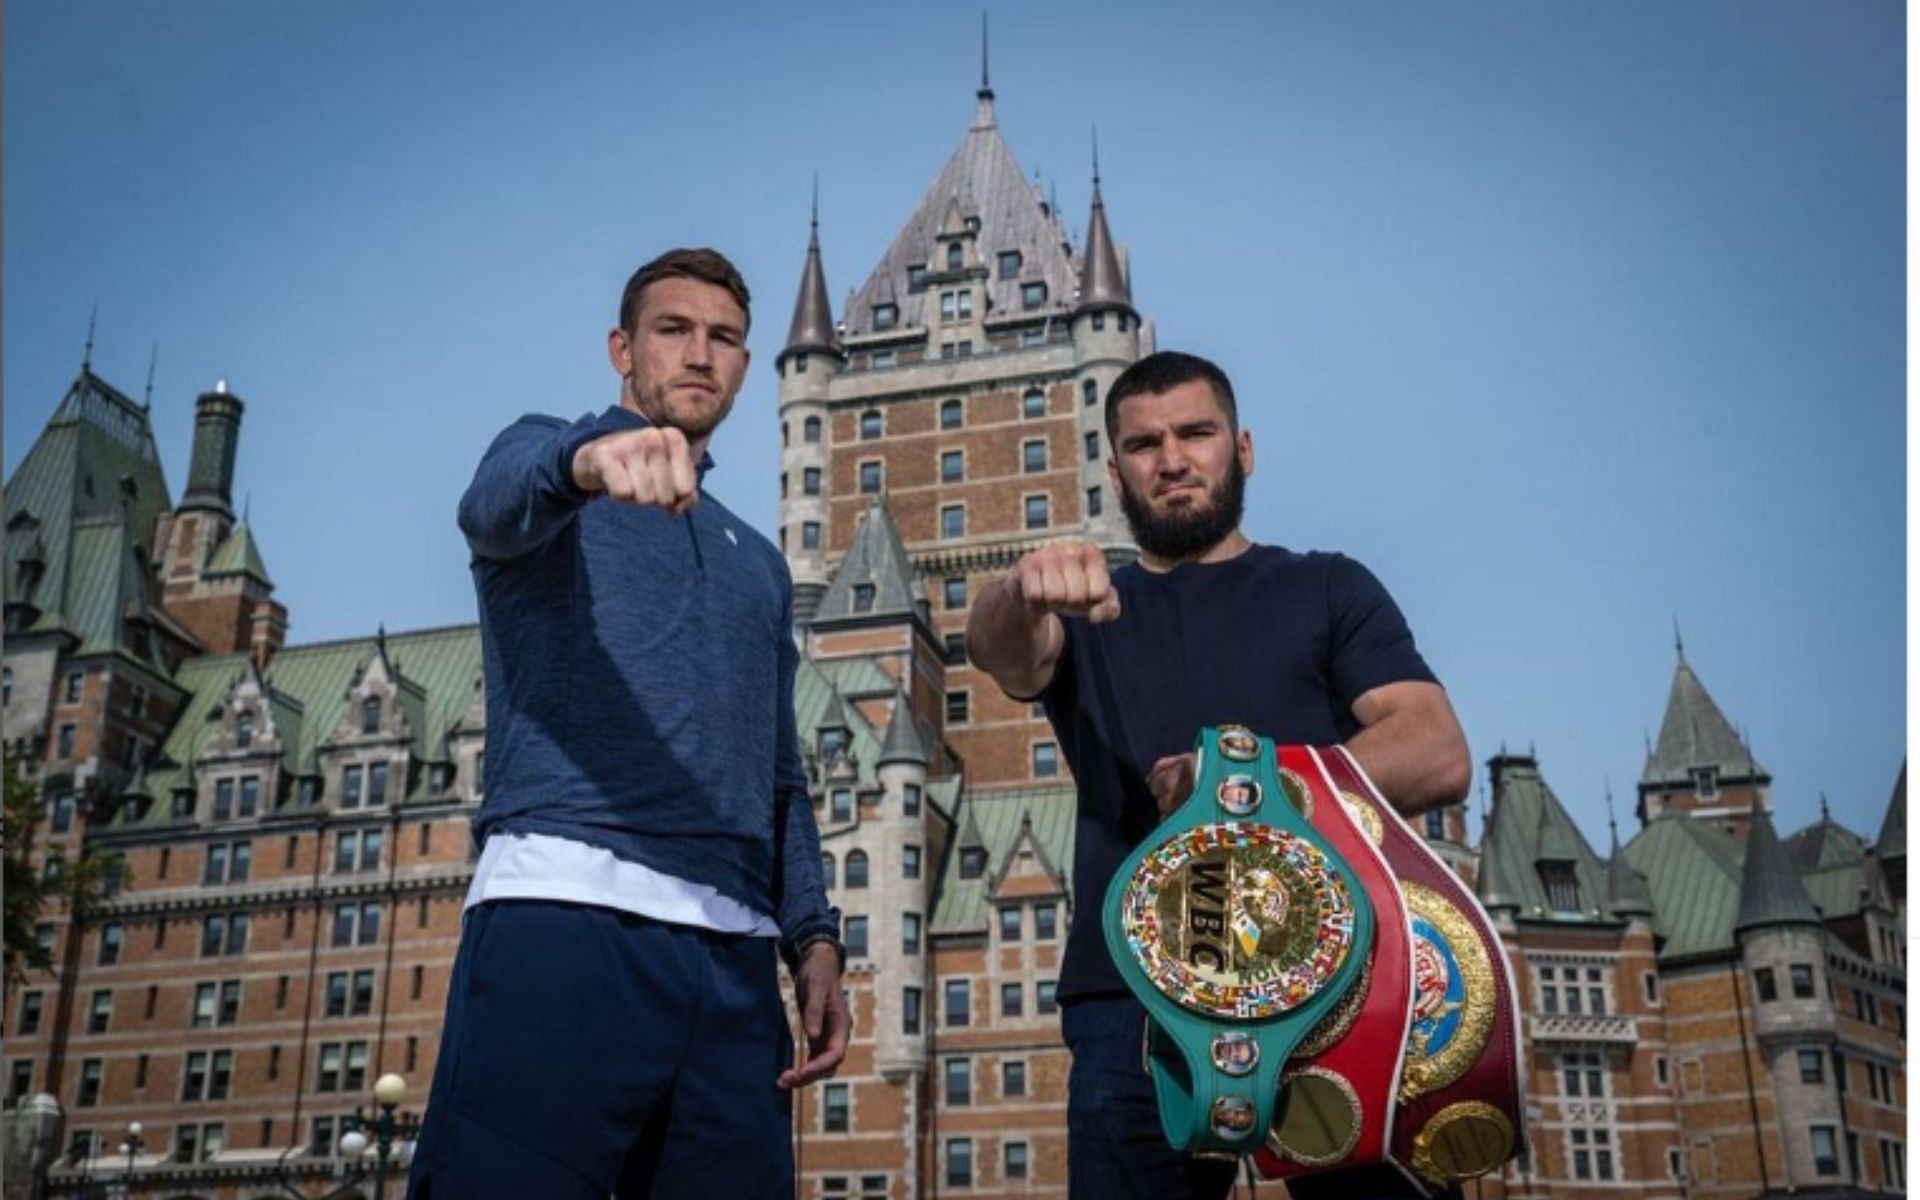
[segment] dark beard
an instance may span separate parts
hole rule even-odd
[[[1163,560],[1182,561],[1199,557],[1238,529],[1243,515],[1245,475],[1236,455],[1230,457],[1227,475],[1207,492],[1207,503],[1176,509],[1164,516],[1156,516],[1142,499],[1123,483],[1118,497],[1133,538],[1143,551]]]

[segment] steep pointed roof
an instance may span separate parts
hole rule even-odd
[[[230,533],[210,557],[204,573],[211,575],[238,574],[248,576],[271,588],[273,584],[247,521],[243,520],[234,526]]]
[[[1133,312],[1129,282],[1123,270],[1109,230],[1099,180],[1096,151],[1091,213],[1082,261],[1082,274],[1077,312],[1115,309]]]
[[[835,329],[820,250],[816,201],[806,259],[787,339],[779,357],[783,359],[790,354],[814,352],[836,355],[841,353],[838,336]]]
[[[1568,923],[1609,922],[1613,919],[1604,907],[1609,893],[1604,863],[1590,847],[1541,774],[1534,757],[1508,753],[1490,761],[1493,784],[1493,811],[1482,845],[1479,890],[1483,900],[1490,892],[1501,907],[1513,908],[1522,920]],[[1539,866],[1545,862],[1571,862],[1577,890],[1578,911],[1556,910],[1550,902]]]
[[[1748,750],[1683,655],[1677,663],[1658,740],[1641,777],[1642,784],[1685,784],[1691,782],[1693,768],[1714,767],[1722,778],[1768,777],[1764,768],[1752,762]]]
[[[170,509],[169,493],[146,410],[84,367],[4,488],[6,593],[9,604],[24,603],[37,612],[26,632],[65,630],[93,650],[129,650],[123,617],[145,615],[147,608],[141,563],[157,517]]]
[[[1804,889],[1789,857],[1773,828],[1771,820],[1756,804],[1748,823],[1746,852],[1743,864],[1738,909],[1733,927],[1736,934],[1753,929],[1776,925],[1820,924],[1819,913]]]
[[[896,692],[877,765],[906,764],[924,767],[928,761],[928,754],[906,695],[903,690]]]
[[[815,730],[839,728],[850,732],[856,727],[840,692],[836,688],[829,691],[825,702],[812,726]]]
[[[963,221],[979,221],[974,236],[978,257],[974,277],[977,290],[984,291],[986,314],[1068,314],[1079,274],[1067,248],[1067,235],[1039,185],[1028,181],[999,133],[991,90],[981,89],[973,123],[861,288],[851,297],[841,317],[850,336],[873,332],[873,305],[892,302],[897,306],[896,329],[907,330],[929,326],[937,316],[939,287],[931,284],[916,292],[909,283],[909,267],[923,267],[936,274],[944,269],[944,258],[938,256],[939,235],[951,206],[957,206]],[[1021,299],[1024,284],[1045,283],[1047,300],[1039,310],[1026,310]],[[998,255],[1011,251],[1020,253],[1018,272],[1002,279]]]
[[[816,625],[839,618],[860,617],[911,617],[916,611],[913,571],[904,543],[882,497],[877,496],[863,518],[846,553],[839,564],[812,620]],[[856,607],[856,588],[870,585],[874,590],[870,607]]]
[[[1625,917],[1635,915],[1650,917],[1653,913],[1652,899],[1645,880],[1634,868],[1622,851],[1616,830],[1612,833],[1608,873],[1608,907],[1616,916]]]
[[[1905,811],[1906,763],[1903,759],[1895,787],[1890,798],[1889,806],[1875,844],[1876,856],[1884,863],[1896,860],[1904,860],[1906,846]]]

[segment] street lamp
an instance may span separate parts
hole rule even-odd
[[[137,1120],[129,1123],[127,1127],[127,1136],[119,1146],[120,1152],[126,1156],[127,1167],[123,1186],[126,1195],[131,1198],[136,1156],[145,1146],[142,1137],[143,1125]]]
[[[343,1121],[337,1148],[343,1158],[353,1165],[345,1182],[318,1200],[334,1200],[356,1192],[366,1173],[364,1155],[370,1147],[376,1151],[373,1200],[384,1200],[384,1190],[389,1161],[395,1158],[395,1138],[410,1139],[417,1136],[419,1126],[413,1120],[397,1116],[395,1111],[406,1095],[406,1082],[400,1075],[388,1073],[375,1083],[374,1097],[378,1111],[370,1124],[359,1107]],[[277,1183],[288,1196],[306,1200],[306,1195],[287,1178],[286,1157],[294,1152],[291,1148],[279,1161]],[[406,1147],[403,1140],[400,1160],[404,1165]],[[373,1136],[368,1136],[369,1125]]]

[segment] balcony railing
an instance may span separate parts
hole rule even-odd
[[[1535,1041],[1629,1044],[1637,1042],[1637,1023],[1635,1017],[1619,1014],[1586,1015],[1582,1014],[1545,1014],[1536,1012],[1529,1015],[1530,1033]]]

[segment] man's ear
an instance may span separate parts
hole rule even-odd
[[[1238,432],[1236,452],[1244,475],[1251,476],[1254,472],[1255,460],[1253,440],[1250,430],[1243,428]]]
[[[617,374],[624,378],[630,375],[633,369],[633,351],[631,339],[624,330],[616,327],[608,332],[608,354],[610,363]]]

